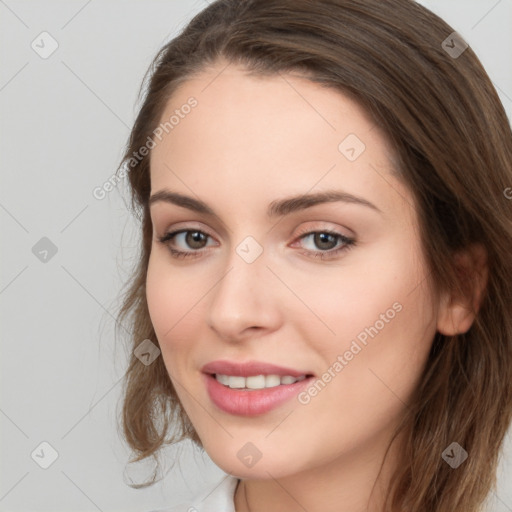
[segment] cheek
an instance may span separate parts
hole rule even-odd
[[[400,412],[417,383],[427,358],[435,332],[435,319],[431,296],[426,283],[422,282],[422,269],[402,260],[399,271],[368,272],[365,278],[353,276],[344,282],[351,285],[349,293],[339,294],[341,306],[324,301],[325,320],[336,333],[336,337],[332,336],[319,344],[326,366],[335,376],[322,392],[323,397],[317,400],[315,417],[327,420],[330,414],[328,404],[337,404],[335,408],[352,413],[351,421],[366,422],[371,416],[377,424],[384,424]]]
[[[410,253],[404,257],[393,243],[389,243],[372,252],[368,251],[364,258],[354,258],[338,268],[324,269],[308,279],[295,279],[299,283],[295,288],[297,295],[304,298],[304,303],[310,311],[305,311],[303,304],[297,304],[297,308],[302,307],[305,313],[296,318],[303,318],[303,326],[308,332],[307,339],[318,340],[322,351],[330,352],[348,349],[352,340],[358,338],[363,342],[369,337],[368,330],[373,326],[380,332],[388,331],[392,323],[407,328],[406,317],[418,325],[428,309],[424,309],[424,304],[414,304],[422,298],[412,293],[421,281],[424,273],[423,268],[413,263],[414,259]],[[406,308],[409,314],[403,314]]]
[[[178,349],[181,344],[179,340],[184,338],[183,333],[192,326],[191,320],[197,312],[198,306],[194,307],[199,293],[193,283],[185,283],[183,276],[175,269],[171,269],[169,264],[159,255],[152,253],[150,257],[146,281],[146,296],[150,318],[156,334],[163,351],[164,359],[166,352]]]
[[[318,282],[308,290],[302,289],[303,296],[308,297],[308,304],[311,310],[318,312],[322,323],[312,315],[302,323],[306,339],[315,340],[315,351],[321,355],[325,365],[338,376],[332,390],[338,387],[355,399],[355,403],[372,403],[371,397],[373,393],[393,395],[385,385],[408,392],[418,377],[429,351],[435,332],[435,313],[432,297],[425,278],[426,272],[418,253],[404,251],[395,243],[385,247],[371,258],[350,268],[344,268],[337,278]],[[333,368],[339,356],[344,358],[342,370],[338,364],[336,372]]]
[[[150,256],[146,280],[146,296],[150,318],[157,335],[161,342],[160,336],[172,327],[172,319],[170,316],[174,310],[172,287],[172,281],[168,279],[168,275],[164,272],[161,264],[152,252]]]

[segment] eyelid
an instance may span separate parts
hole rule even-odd
[[[178,231],[191,231],[195,230],[200,231],[206,234],[210,237],[215,239],[216,237],[211,233],[207,227],[204,227],[204,224],[194,221],[185,221],[172,224],[168,227],[162,230],[164,236],[172,232],[174,233]],[[155,235],[158,230],[155,229]]]
[[[356,234],[351,230],[345,227],[338,225],[335,227],[332,226],[333,223],[329,223],[325,221],[312,221],[305,224],[304,222],[305,226],[300,228],[296,234],[294,234],[294,238],[299,238],[304,235],[313,232],[319,232],[323,231],[335,233],[340,235],[346,238],[356,238]],[[312,226],[309,224],[313,224]]]
[[[343,228],[349,232],[347,233],[339,232],[341,227],[332,228],[327,221],[312,221],[305,223],[302,223],[307,225],[303,226],[297,231],[299,232],[293,234],[294,243],[304,235],[314,232],[324,231],[340,235],[343,237],[351,239],[356,237],[355,233],[351,230],[347,228]],[[216,239],[216,238],[208,229],[203,227],[204,225],[196,221],[185,221],[174,224],[170,227],[163,230],[163,237],[170,233],[175,233],[179,231],[191,231],[195,230],[200,231],[207,235],[211,238]],[[313,226],[309,226],[309,224],[313,224]]]

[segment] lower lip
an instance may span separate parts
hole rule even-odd
[[[214,376],[210,374],[203,374],[206,381],[207,390],[211,400],[221,410],[230,414],[242,416],[254,416],[263,414],[281,405],[295,396],[310,383],[313,377],[308,377],[295,383],[287,385],[283,385],[257,390],[233,389],[226,386],[218,382]]]

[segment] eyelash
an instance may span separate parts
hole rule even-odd
[[[331,235],[337,238],[337,240],[343,242],[344,245],[336,249],[331,249],[327,251],[305,251],[301,253],[309,257],[323,259],[332,259],[339,254],[349,250],[357,244],[354,239],[345,236],[337,232],[328,230],[318,230],[316,231],[307,231],[298,235],[298,239],[300,240],[314,234],[326,234]],[[200,233],[211,238],[207,233],[197,229],[182,229],[167,233],[163,236],[158,238],[159,242],[167,246],[173,258],[180,259],[193,258],[200,257],[200,254],[205,250],[182,251],[174,249],[171,247],[169,242],[177,235],[181,233],[191,233],[189,232]]]

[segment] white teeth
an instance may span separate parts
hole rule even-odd
[[[241,376],[231,376],[220,374],[214,374],[217,381],[224,385],[234,389],[241,389],[245,388],[250,389],[261,389],[275,387],[279,385],[288,385],[306,379],[305,374],[299,377],[272,375],[261,375],[245,377]]]
[[[242,388],[246,387],[245,378],[241,376],[229,376],[228,379],[228,384],[230,388]]]
[[[261,389],[265,387],[265,376],[263,375],[259,375],[257,376],[252,376],[245,378],[246,384],[245,388],[246,387],[250,389]]]
[[[296,380],[294,377],[290,376],[285,376],[281,377],[281,383],[284,384],[291,384],[297,381]]]
[[[281,384],[281,380],[279,376],[277,375],[268,375],[266,376],[265,377],[265,387],[269,388],[270,387],[275,387],[280,385]]]
[[[229,378],[227,375],[223,375],[217,374],[219,375],[216,375],[218,381],[222,384],[228,386],[229,384]]]

